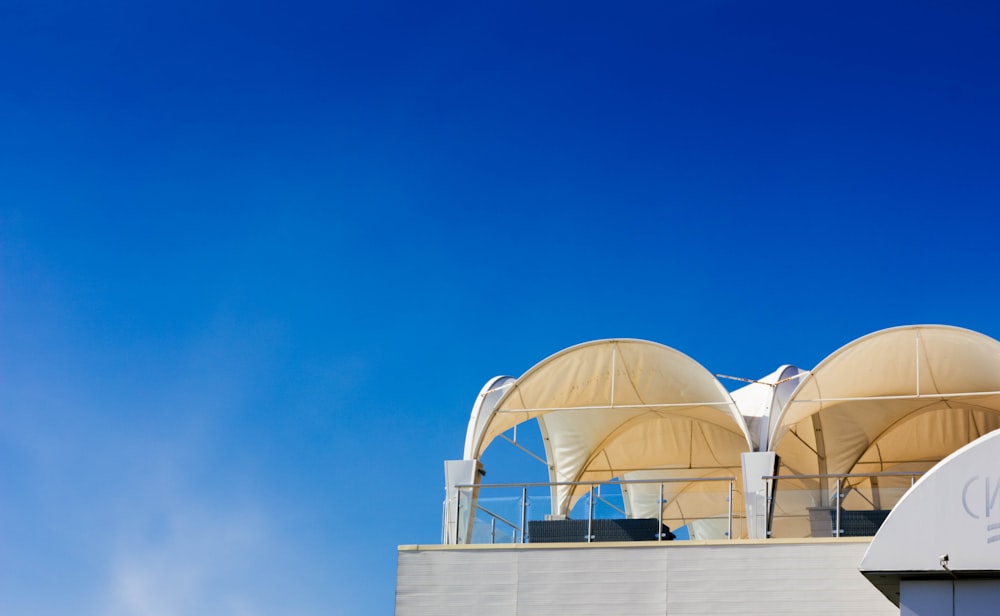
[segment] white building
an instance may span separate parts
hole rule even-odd
[[[400,546],[396,614],[646,614],[889,614],[1000,613],[976,611],[1000,595],[992,580],[1000,568],[1000,543],[982,543],[973,570],[955,560],[937,537],[975,511],[981,522],[1000,510],[1000,448],[995,456],[997,471],[979,470],[967,489],[984,491],[977,509],[940,511],[925,529],[927,508],[948,501],[954,481],[936,481],[933,476],[968,473],[959,456],[918,480],[944,458],[1000,426],[1000,342],[970,330],[941,326],[909,326],[875,332],[840,348],[810,371],[787,366],[730,394],[710,371],[677,350],[644,340],[605,340],[575,346],[547,358],[518,378],[498,377],[487,383],[472,409],[463,460],[446,462],[447,491],[441,546]],[[515,429],[526,422],[537,424],[544,452],[535,455],[548,466],[548,482],[498,485],[482,482],[481,455],[500,437],[518,444]],[[900,541],[914,547],[911,560],[889,558]],[[941,611],[946,592],[955,595],[953,611]],[[885,530],[873,544],[872,537],[885,520]],[[672,540],[664,525],[684,540]]]

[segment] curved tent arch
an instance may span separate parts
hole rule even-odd
[[[464,459],[475,459],[474,446],[481,440],[481,436],[492,415],[497,403],[516,380],[514,377],[500,375],[490,379],[482,388],[473,406],[470,416],[464,447]]]
[[[706,369],[686,355],[664,345],[637,339],[611,339],[585,343],[560,351],[535,365],[514,383],[497,403],[471,451],[478,458],[497,435],[532,418],[537,419],[544,439],[552,482],[605,481],[640,469],[656,471],[661,477],[715,474],[721,469],[738,476],[741,453],[753,450],[746,424],[725,388]],[[573,503],[587,489],[573,486],[554,486],[552,513],[565,515]]]

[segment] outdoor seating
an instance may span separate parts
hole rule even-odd
[[[671,540],[675,537],[668,527],[663,525],[656,518],[643,518],[639,519],[597,519],[590,521],[591,542],[629,541],[656,541],[658,531],[663,533],[662,540]],[[541,520],[528,522],[528,542],[535,543],[587,542],[588,520],[565,519],[563,520]]]

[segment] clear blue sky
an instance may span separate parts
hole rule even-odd
[[[59,2],[0,1],[0,586],[2,614],[98,616],[391,614],[397,545],[438,541],[443,493],[442,460],[460,456],[469,407],[482,384],[496,374],[518,375],[548,355],[577,342],[609,337],[644,337],[679,349],[714,371],[754,378],[786,362],[808,368],[857,336],[892,325],[945,322],[999,337],[1000,15],[992,3],[686,2],[641,4],[468,2],[436,3]]]

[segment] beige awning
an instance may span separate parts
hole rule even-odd
[[[844,473],[888,470],[901,464],[922,463],[926,468],[957,448],[1000,426],[1000,342],[973,331],[954,327],[926,325],[886,329],[858,339],[833,353],[807,375],[773,424],[771,447],[780,457],[784,467],[794,473]]]
[[[476,439],[475,454],[479,458],[495,437],[518,424],[536,418],[543,433],[552,482],[599,481],[622,478],[637,470],[658,471],[662,477],[740,476],[740,453],[752,450],[745,423],[728,393],[713,375],[685,354],[657,343],[630,339],[597,341],[574,346],[545,359],[519,378],[501,399]],[[564,486],[553,489],[553,513],[565,514],[586,488]],[[685,491],[684,485],[672,483],[667,492],[668,499]],[[687,518],[715,514],[693,505]],[[723,512],[726,499],[718,500]]]

